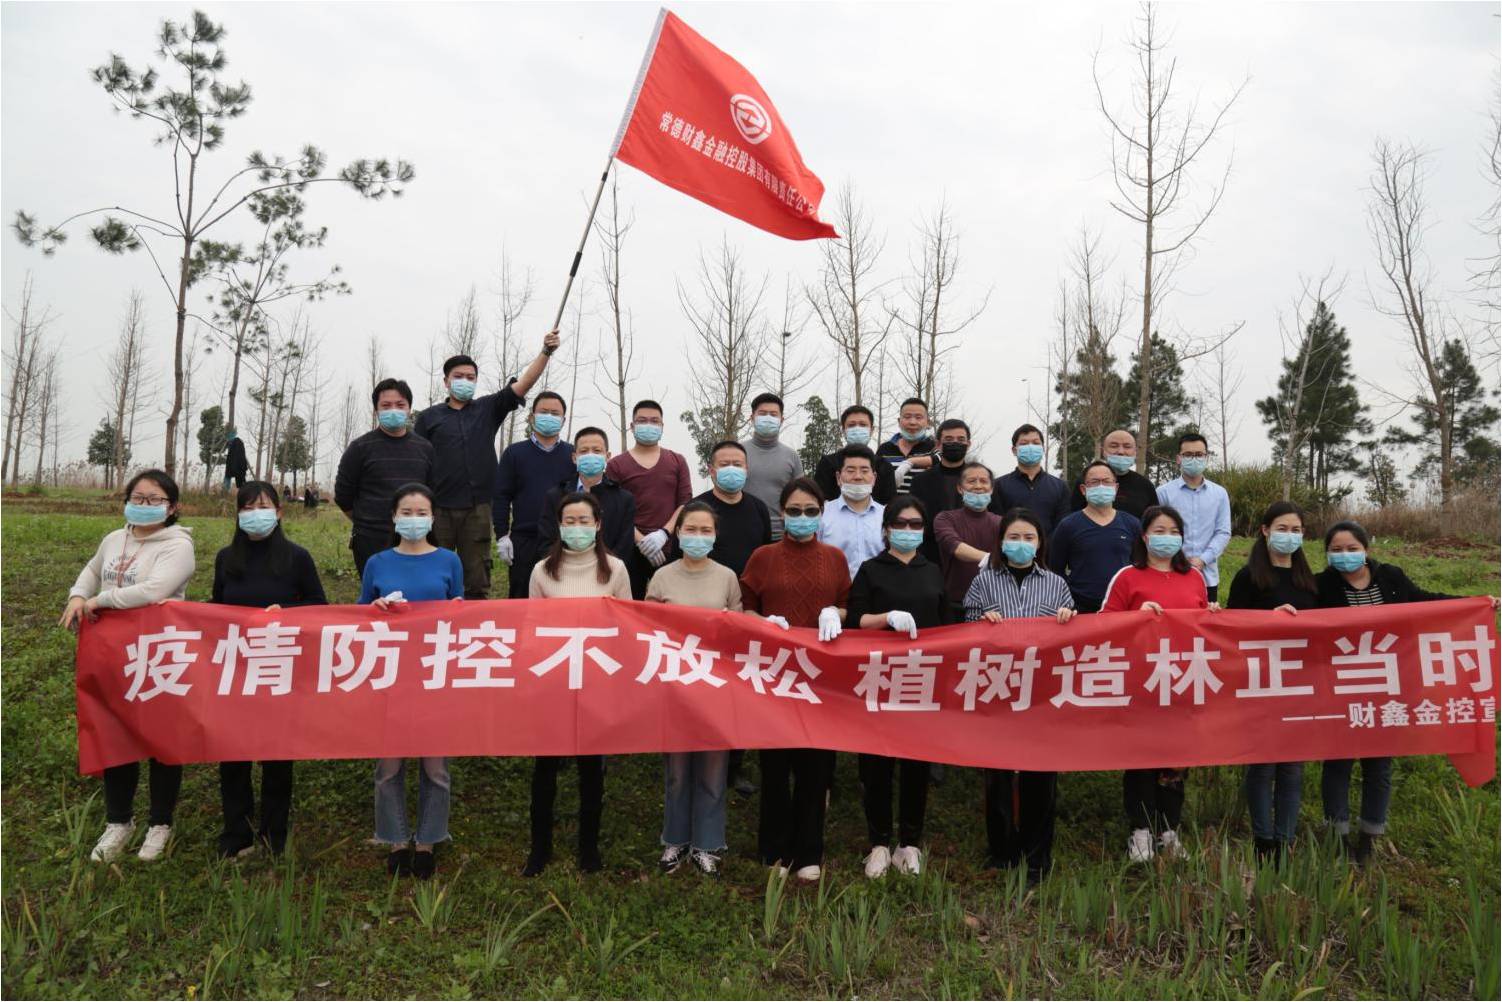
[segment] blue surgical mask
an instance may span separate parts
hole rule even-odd
[[[929,437],[929,431],[926,427],[916,432],[910,432],[904,429],[899,429],[900,436],[905,440],[911,442],[917,442]]]
[[[251,537],[258,539],[266,536],[271,533],[278,523],[278,516],[275,509],[252,509],[239,512],[237,518],[239,528]]]
[[[1020,464],[1027,466],[1039,465],[1044,457],[1044,447],[1039,444],[1025,444],[1018,446],[1017,455]]]
[[[713,550],[716,540],[714,536],[691,535],[680,535],[678,539],[679,547],[685,555],[695,558],[704,558]]]
[[[1002,541],[1001,550],[1003,555],[1009,563],[1021,567],[1032,563],[1036,556],[1037,548],[1035,544],[1022,540],[1012,539]]]
[[[717,486],[722,490],[728,493],[736,493],[744,487],[747,477],[747,472],[744,468],[735,466],[724,466],[716,469],[714,473],[714,479]]]
[[[653,445],[659,442],[662,436],[663,430],[661,426],[647,423],[638,423],[633,425],[633,434],[637,442],[644,445]]]
[[[460,378],[452,378],[449,384],[449,392],[454,399],[464,402],[471,400],[474,396],[476,389],[476,381]]]
[[[918,549],[923,540],[924,534],[922,530],[906,529],[891,529],[889,533],[889,542],[892,549],[900,553],[910,553]]]
[[[1187,458],[1180,461],[1180,467],[1183,474],[1192,477],[1198,477],[1203,475],[1207,467],[1207,460],[1198,458]]]
[[[1303,542],[1303,533],[1286,532],[1280,531],[1269,533],[1267,538],[1269,547],[1275,552],[1285,555],[1289,555],[1301,549]]]
[[[1096,486],[1086,488],[1085,495],[1087,502],[1098,507],[1110,506],[1114,502],[1118,489],[1114,486]]]
[[[1180,552],[1182,545],[1182,538],[1177,535],[1151,535],[1146,537],[1148,551],[1154,556],[1166,558],[1171,557]]]
[[[602,475],[606,468],[607,462],[605,456],[595,453],[579,454],[576,458],[576,469],[581,477],[591,478]]]
[[[795,539],[804,540],[811,538],[817,533],[820,521],[820,516],[800,516],[784,517],[784,526],[787,533]]]
[[[534,413],[532,421],[534,431],[540,436],[545,437],[555,436],[563,429],[564,420],[562,416],[549,413]]]
[[[1105,461],[1115,473],[1119,476],[1131,470],[1135,465],[1135,457],[1131,455],[1109,455],[1105,457]]]
[[[136,526],[146,526],[157,525],[165,522],[168,516],[168,505],[140,505],[127,502],[124,507],[124,518],[128,524]]]
[[[756,435],[763,438],[771,438],[776,437],[780,430],[782,418],[772,415],[756,415],[753,421],[753,425]]]
[[[405,516],[394,519],[395,530],[399,536],[408,541],[417,541],[425,539],[431,531],[433,519],[428,516]]]
[[[871,437],[871,428],[863,426],[850,426],[844,430],[844,439],[848,445],[866,446],[869,442]]]
[[[989,507],[993,495],[989,493],[962,492],[962,500],[964,505],[974,511],[984,511]]]
[[[408,421],[408,412],[400,409],[386,409],[378,412],[378,420],[380,427],[388,431],[394,431],[406,428]]]
[[[1362,568],[1366,562],[1366,553],[1362,551],[1342,551],[1327,554],[1328,563],[1338,571],[1342,573],[1352,573]]]
[[[559,531],[563,543],[571,551],[584,551],[594,544],[597,533],[597,526],[571,525],[561,527]]]

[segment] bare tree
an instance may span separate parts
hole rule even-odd
[[[3,457],[0,461],[0,477],[7,477],[11,483],[18,479],[20,455],[43,356],[45,352],[45,332],[52,319],[49,311],[38,312],[33,305],[33,281],[29,273],[23,283],[19,315],[8,314],[16,331],[4,356],[4,363],[10,375],[7,391],[7,402]]]
[[[843,366],[851,375],[853,403],[864,404],[865,378],[878,361],[894,321],[877,297],[880,287],[873,274],[886,241],[875,236],[868,213],[858,200],[852,184],[846,183],[837,197],[833,223],[844,235],[841,240],[820,241],[822,262],[819,280],[805,289],[805,294],[819,324],[836,349]]]
[[[503,244],[499,278],[500,282],[498,293],[500,329],[495,351],[500,378],[504,380],[516,375],[521,367],[522,356],[520,322],[532,301],[535,291],[534,277],[530,268],[518,276],[514,271],[509,253]],[[508,445],[515,440],[518,415],[514,410],[506,422],[504,433],[504,444]]]
[[[735,439],[746,418],[747,403],[767,361],[767,347],[760,306],[768,283],[765,275],[758,280],[748,275],[737,253],[724,237],[716,255],[700,250],[697,291],[686,291],[680,282],[677,289],[680,306],[694,333],[697,358],[703,363],[697,370],[690,392],[693,406],[701,421],[718,419],[717,439]]]
[[[1209,410],[1209,419],[1200,421],[1200,427],[1208,431],[1215,439],[1214,450],[1228,461],[1233,452],[1234,440],[1241,423],[1241,415],[1234,410],[1233,402],[1245,380],[1245,372],[1236,362],[1235,354],[1228,341],[1220,344],[1202,361],[1204,376],[1198,399],[1204,401]]]
[[[361,396],[352,385],[346,384],[338,417],[337,436],[337,449],[332,451],[328,478],[332,479],[339,455],[354,439],[366,429],[368,420],[367,412],[361,404]]]
[[[798,308],[804,299],[801,289],[795,288],[793,277],[789,273],[785,278],[781,323],[774,332],[777,345],[777,378],[775,392],[789,405],[819,375],[818,366],[801,357],[800,340],[806,327],[808,315]]]
[[[979,308],[959,315],[950,313],[954,282],[959,266],[958,236],[946,201],[941,200],[931,215],[918,222],[918,252],[910,262],[912,270],[903,286],[904,307],[888,311],[903,335],[894,355],[898,372],[905,385],[905,391],[928,402],[933,414],[949,415],[954,396],[954,384],[947,357],[960,346],[955,339],[977,319],[988,303],[989,291]]]
[[[49,434],[55,436],[58,411],[57,391],[58,387],[58,366],[60,346],[51,348],[39,363],[36,379],[36,433],[37,456],[33,481],[39,488],[42,484]]]
[[[1044,394],[1052,400],[1055,385],[1052,372],[1058,371],[1058,386],[1068,387],[1074,352],[1068,283],[1061,278],[1058,288],[1058,298],[1054,313],[1056,338],[1049,347],[1049,377]],[[1059,394],[1059,414],[1056,430],[1049,421],[1045,427],[1056,443],[1060,473],[1067,478],[1070,468],[1070,446],[1072,403],[1072,395],[1066,392]]]
[[[123,485],[128,450],[135,448],[134,429],[144,387],[148,382],[144,357],[146,336],[143,297],[139,290],[132,290],[115,348],[106,364],[110,390],[110,405],[113,412],[113,466],[106,470],[106,488]]]
[[[1121,333],[1126,317],[1126,292],[1124,284],[1113,293],[1108,287],[1107,273],[1111,263],[1100,250],[1100,235],[1082,226],[1068,264],[1074,282],[1069,307],[1069,359],[1060,362],[1062,409],[1069,408],[1071,427],[1078,436],[1078,449],[1094,451],[1106,434],[1120,425],[1126,389],[1115,367],[1114,346]]]
[[[368,385],[372,391],[374,386],[384,378],[385,363],[381,350],[380,342],[376,333],[370,333],[368,341],[366,355],[366,359],[368,374]]]
[[[1482,150],[1483,158],[1481,173],[1489,183],[1493,199],[1476,224],[1476,228],[1487,241],[1488,254],[1474,260],[1470,279],[1475,304],[1481,311],[1480,323],[1482,345],[1478,346],[1482,357],[1495,369],[1502,345],[1499,341],[1499,326],[1502,322],[1502,109],[1502,77],[1494,70],[1492,83],[1493,95],[1488,107],[1488,126]]]
[[[1142,325],[1139,344],[1138,428],[1151,429],[1151,339],[1156,326],[1155,311],[1171,287],[1172,279],[1197,235],[1218,207],[1231,172],[1232,158],[1228,156],[1218,183],[1212,186],[1203,208],[1180,201],[1189,191],[1190,172],[1219,133],[1226,116],[1248,84],[1245,79],[1205,121],[1199,117],[1197,100],[1180,107],[1173,104],[1176,61],[1164,53],[1169,40],[1158,25],[1157,4],[1144,2],[1128,44],[1137,59],[1128,110],[1114,112],[1108,105],[1099,70],[1099,51],[1091,63],[1099,108],[1111,134],[1113,178],[1118,196],[1109,203],[1122,216],[1143,227]],[[1148,461],[1149,435],[1138,435],[1138,464],[1145,469]]]
[[[621,288],[621,253],[626,236],[634,222],[634,213],[623,219],[620,211],[617,178],[612,174],[609,212],[593,223],[601,243],[601,269],[608,313],[610,344],[601,346],[596,381],[596,390],[616,407],[621,448],[627,448],[628,385],[634,378],[634,331],[629,312],[623,311]]]

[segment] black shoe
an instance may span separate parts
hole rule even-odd
[[[1371,861],[1376,836],[1364,831],[1359,833],[1352,855],[1353,862],[1359,867],[1365,867]]]
[[[577,860],[578,867],[581,873],[593,873],[600,872],[603,868],[603,862],[597,846],[581,846],[578,851]]]
[[[1278,852],[1278,844],[1276,840],[1257,837],[1254,840],[1254,852],[1256,865],[1260,867],[1276,863]]]
[[[436,859],[434,850],[417,850],[412,853],[411,864],[411,873],[416,879],[423,880],[431,879],[436,871]]]
[[[533,850],[529,855],[521,871],[522,877],[535,877],[541,875],[550,861],[551,856],[550,852]]]
[[[1028,868],[1026,878],[1026,889],[1034,889],[1042,882],[1044,875],[1044,871],[1039,869]]]
[[[412,850],[407,845],[388,852],[386,864],[388,874],[399,876],[406,876],[412,873]]]
[[[946,777],[946,771],[943,763],[931,763],[929,767],[929,779],[932,786],[939,787],[944,784]]]
[[[248,840],[226,835],[221,835],[218,842],[218,854],[220,859],[229,860],[235,860],[250,855],[254,850],[256,842],[252,839]]]
[[[758,788],[756,784],[747,777],[743,776],[738,776],[733,786],[733,791],[740,796],[749,798],[757,792]]]

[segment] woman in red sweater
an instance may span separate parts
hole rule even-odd
[[[1158,616],[1166,609],[1206,609],[1219,612],[1219,606],[1209,601],[1203,576],[1191,566],[1182,551],[1184,523],[1179,511],[1169,506],[1151,506],[1142,515],[1143,532],[1133,543],[1130,565],[1118,571],[1109,584],[1100,613],[1146,611]],[[1127,849],[1131,862],[1151,862],[1155,853],[1153,830],[1158,829],[1157,850],[1175,858],[1185,853],[1176,830],[1181,824],[1187,768],[1159,768],[1126,770],[1123,779],[1124,805],[1132,830]]]
[[[784,487],[779,498],[785,533],[781,541],[754,550],[740,580],[744,610],[768,618],[784,628],[791,626],[818,628],[820,641],[828,642],[839,635],[851,584],[846,558],[840,549],[816,541],[824,500],[818,486],[808,477],[797,477]],[[758,838],[760,854],[767,865],[793,869],[800,880],[815,882],[820,879],[827,791],[832,776],[835,754],[829,750],[801,748],[797,749],[763,749],[760,753],[762,777]]]

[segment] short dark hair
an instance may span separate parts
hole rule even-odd
[[[1102,459],[1096,459],[1087,463],[1082,469],[1080,476],[1081,484],[1085,480],[1088,475],[1088,471],[1092,468],[1099,467],[1105,468],[1113,477],[1119,481],[1119,476],[1111,467],[1109,463]]]
[[[419,482],[409,482],[399,487],[393,495],[391,505],[391,513],[394,518],[404,498],[415,495],[426,498],[431,508],[436,512],[436,501],[433,492],[425,485]],[[400,544],[401,538],[393,526],[391,536],[391,544],[395,546]],[[438,545],[434,532],[431,528],[425,540],[434,546]]]
[[[952,418],[942,421],[938,427],[937,434],[941,436],[944,432],[959,429],[965,432],[968,439],[971,435],[971,430],[966,422],[957,418]]]
[[[744,457],[749,458],[747,451],[743,445],[736,441],[727,439],[715,443],[710,449],[707,456],[712,464],[715,454],[724,448],[732,448],[738,450]]]
[[[711,518],[714,525],[718,528],[718,515],[714,508],[705,501],[691,500],[680,508],[674,523],[674,533],[680,531],[687,516],[696,513],[707,513]]]
[[[751,401],[750,410],[754,413],[758,407],[767,404],[776,404],[780,412],[785,410],[782,398],[776,394],[771,392],[764,392],[759,394]]]
[[[594,426],[587,426],[574,434],[574,442],[576,445],[584,437],[594,435],[602,438],[608,452],[609,446],[609,438],[607,432],[601,428]]]
[[[1031,525],[1038,534],[1038,542],[1034,557],[1034,566],[1046,566],[1046,551],[1047,535],[1040,519],[1033,511],[1025,507],[1013,507],[1002,516],[997,530],[997,543],[987,564],[993,569],[1000,570],[1006,566],[1006,561],[1001,549],[1006,531],[1015,522],[1022,521]]]
[[[842,411],[839,421],[840,426],[843,427],[847,421],[852,415],[863,414],[874,427],[875,419],[871,410],[863,405],[856,404],[847,407]]]
[[[1344,520],[1331,525],[1326,531],[1324,538],[1324,546],[1327,551],[1334,536],[1341,532],[1350,532],[1361,544],[1364,549],[1370,549],[1370,536],[1367,530],[1359,523],[1353,520]]]
[[[1025,423],[1013,431],[1011,438],[1011,445],[1016,446],[1019,439],[1025,434],[1034,433],[1038,434],[1040,438],[1044,438],[1043,432],[1037,427],[1029,423]]]
[[[985,471],[991,480],[995,481],[995,474],[988,465],[978,461],[970,461],[963,464],[960,470],[960,479],[963,480],[964,476],[972,469],[980,469]]]
[[[453,368],[463,365],[468,365],[478,370],[479,366],[472,357],[466,354],[457,354],[445,360],[442,367],[443,376],[447,378]]]
[[[876,467],[877,459],[874,453],[868,447],[860,445],[847,445],[836,453],[839,458],[838,468],[842,468],[845,462],[850,459],[866,459],[871,465],[874,472]]]
[[[917,510],[921,519],[926,523],[928,522],[926,507],[919,498],[911,494],[897,494],[883,509],[882,525],[883,529],[889,529],[900,513],[909,510]]]
[[[903,409],[911,405],[917,405],[923,407],[926,413],[929,409],[927,402],[920,398],[916,397],[910,397],[902,401],[899,407],[899,413]]]
[[[538,404],[546,399],[552,399],[558,401],[561,406],[567,411],[567,404],[563,397],[559,393],[549,390],[543,390],[535,395],[532,405],[532,412],[536,411]]]
[[[142,480],[149,480],[162,490],[167,499],[169,508],[179,503],[180,491],[174,479],[164,471],[159,469],[149,469],[135,474],[126,485],[122,496],[127,500]],[[177,520],[177,513],[170,513],[163,525],[173,525]]]
[[[394,390],[404,397],[410,407],[413,401],[413,395],[410,387],[405,381],[392,378],[387,378],[380,381],[375,385],[371,397],[373,409],[378,408],[380,395],[385,391]]]
[[[1183,432],[1179,437],[1177,448],[1182,449],[1185,444],[1191,442],[1198,442],[1205,445],[1208,452],[1208,441],[1201,433],[1194,431]]]
[[[788,499],[794,492],[801,492],[809,494],[814,497],[821,506],[827,501],[822,491],[814,480],[806,476],[800,476],[789,481],[781,490],[778,503],[780,508],[786,505]]]
[[[1148,565],[1148,551],[1144,538],[1150,525],[1160,517],[1167,517],[1174,522],[1182,539],[1185,533],[1184,519],[1175,507],[1164,505],[1149,506],[1143,513],[1140,522],[1142,530],[1134,539],[1130,559],[1131,564],[1138,569],[1145,569]],[[1192,568],[1181,547],[1170,561],[1171,568],[1175,573],[1185,574],[1190,572]]]
[[[665,416],[665,411],[661,404],[654,400],[650,399],[644,399],[635,403],[632,408],[631,415],[633,420],[641,409],[649,409],[657,411],[659,414]]]

